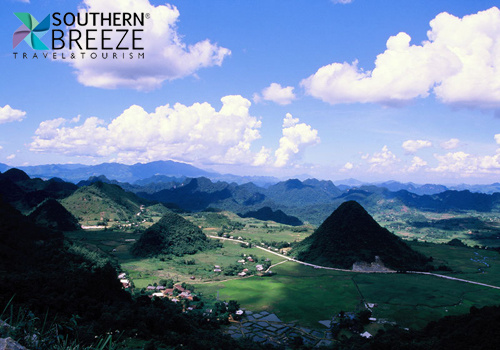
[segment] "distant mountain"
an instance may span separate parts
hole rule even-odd
[[[61,200],[61,204],[81,222],[86,221],[129,220],[134,217],[140,212],[140,206],[150,204],[150,202],[131,193],[124,190],[117,185],[100,182],[96,182],[89,186],[82,187],[77,190],[71,195]]]
[[[337,180],[333,182],[336,186],[344,185],[345,186],[352,187],[361,186],[367,183],[365,182],[363,182],[353,178],[348,178],[350,179]]]
[[[213,174],[188,164],[172,161],[157,161],[148,163],[137,163],[133,165],[128,165],[116,163],[105,163],[91,166],[79,164],[60,164],[19,167],[32,176],[45,177],[43,178],[59,177],[67,180],[76,182],[81,180],[85,180],[92,176],[98,176],[103,175],[109,178],[122,182],[132,182],[156,175],[181,176],[187,176],[191,177],[202,176],[209,176]]]
[[[278,183],[269,187],[264,193],[269,199],[287,206],[303,206],[311,204],[326,203],[330,202],[343,193],[330,181],[322,181],[314,179],[308,179],[302,182],[297,179],[291,179],[286,181]]]
[[[208,207],[209,205],[225,199],[231,198],[232,196],[231,186],[224,182],[218,182],[214,183],[207,178],[202,177],[198,178],[188,179],[180,185],[170,189],[167,189],[151,194],[143,192],[137,194],[151,200],[156,200],[165,203],[174,203],[184,209],[191,210],[202,210]]]
[[[476,192],[488,194],[492,194],[498,192],[500,192],[500,183],[497,182],[489,185],[488,184],[480,185],[470,185],[464,184],[452,186],[450,186],[450,189],[459,191],[464,190],[468,190],[472,192]]]
[[[134,182],[134,185],[143,186],[147,186],[153,184],[170,184],[181,183],[186,180],[186,176],[178,176],[180,177],[161,175],[155,175],[150,177],[143,179],[138,180]]]
[[[500,209],[500,193],[495,193],[490,195],[482,193],[473,193],[467,190],[461,191],[452,191],[450,190],[433,195],[425,195],[421,196],[402,190],[397,192],[388,194],[388,198],[397,198],[405,205],[423,210],[441,212],[455,210],[471,210],[483,212],[489,212]]]
[[[160,254],[173,254],[179,256],[186,254],[193,254],[204,249],[207,245],[207,239],[204,233],[196,226],[179,215],[168,211],[158,222],[146,230],[132,248],[132,254],[139,256],[156,256]]]
[[[234,182],[239,185],[248,183],[252,183],[260,187],[267,188],[272,185],[277,183],[280,181],[278,178],[270,176],[242,176],[230,174],[221,174],[219,175],[215,175],[207,176],[213,181],[224,181],[230,183]]]
[[[69,212],[55,199],[47,199],[38,206],[29,216],[29,217],[36,225],[53,229],[63,231],[71,231],[78,230],[81,228],[76,218]]]
[[[296,246],[293,252],[299,259],[310,263],[349,269],[355,263],[363,262],[368,263],[375,263],[377,255],[387,267],[397,270],[419,270],[424,269],[428,259],[421,254],[411,249],[406,243],[386,229],[381,227],[366,211],[360,204],[354,201],[349,201],[341,204],[318,228],[313,234],[305,239]]]
[[[255,218],[259,220],[266,221],[272,221],[283,224],[294,226],[299,226],[304,224],[296,217],[287,215],[283,211],[279,210],[274,211],[269,207],[264,207],[256,211],[249,211],[244,214],[237,214],[241,217],[246,218],[250,217]]]
[[[376,184],[377,186],[384,187],[393,192],[398,192],[396,191],[404,190],[420,195],[430,195],[439,193],[448,190],[447,186],[431,184],[420,185],[412,183],[402,183],[395,181],[389,181],[385,182]]]
[[[1,163],[0,164],[0,172],[3,172],[10,168],[7,164]]]

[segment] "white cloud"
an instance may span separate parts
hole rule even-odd
[[[271,150],[263,146],[259,152],[255,155],[254,160],[252,164],[254,166],[262,166],[268,164],[271,158]]]
[[[348,4],[354,1],[355,0],[332,0],[333,3],[340,4]]]
[[[293,94],[294,87],[290,86],[283,88],[280,84],[276,83],[272,83],[269,87],[264,88],[262,91],[262,97],[258,94],[254,94],[254,100],[256,103],[261,101],[261,99],[274,102],[281,105],[287,105],[291,103],[296,97],[294,93]]]
[[[425,98],[432,92],[445,103],[482,108],[500,108],[500,54],[500,11],[497,7],[461,18],[443,12],[430,21],[431,30],[427,32],[428,40],[419,45],[410,45],[410,36],[403,32],[388,38],[386,51],[378,55],[375,62],[375,68],[370,72],[358,67],[358,62],[348,63],[335,63],[322,67],[316,73],[300,82],[306,93],[331,104],[359,102],[363,103],[372,102],[393,105],[403,104],[418,97]]]
[[[460,176],[469,176],[479,174],[500,174],[500,148],[498,148],[496,154],[492,155],[475,155],[467,153],[461,151],[457,152],[450,152],[444,155],[435,154],[434,156],[438,161],[438,165],[434,168],[430,169],[431,171],[445,173],[454,173]],[[494,138],[497,144],[500,144],[500,134],[496,134]]]
[[[14,154],[12,154],[6,157],[7,160],[11,160],[15,158],[17,156]]]
[[[386,145],[385,145],[380,152],[376,152],[370,157],[369,155],[365,158],[370,165],[369,171],[374,172],[378,172],[385,171],[390,168],[395,164],[399,162],[400,160],[395,154],[390,151]]]
[[[225,58],[231,53],[229,49],[224,48],[212,43],[208,39],[189,45],[185,44],[182,37],[177,31],[177,24],[180,13],[176,7],[168,4],[156,6],[152,5],[148,0],[83,0],[81,12],[115,12],[142,13],[149,14],[150,18],[145,20],[145,25],[136,29],[144,29],[144,32],[138,34],[141,39],[140,46],[144,48],[144,59],[128,59],[129,50],[125,54],[127,59],[101,59],[101,53],[108,53],[108,51],[90,50],[98,53],[98,59],[81,58],[63,61],[72,65],[76,70],[78,81],[84,85],[105,88],[130,88],[140,90],[150,90],[159,88],[164,81],[176,79],[195,74],[201,67],[220,66]],[[121,38],[122,33],[113,33],[109,35],[114,39],[108,43],[117,43]],[[100,30],[96,34],[96,42],[101,41]],[[85,33],[83,32],[81,40],[86,40]],[[132,46],[130,41],[122,46]],[[88,25],[85,29],[93,29]],[[128,40],[130,34],[124,41]]]
[[[30,0],[16,0],[19,2],[25,3],[29,4],[30,2]]]
[[[441,147],[444,149],[448,150],[455,149],[459,146],[460,140],[456,138],[453,138],[449,140],[441,143]]]
[[[4,107],[0,107],[0,124],[10,122],[16,121],[20,121],[25,117],[26,113],[27,112],[11,108],[10,105],[5,105]]]
[[[353,163],[349,162],[348,162],[339,170],[342,172],[346,172],[352,170],[354,167]]]
[[[4,149],[2,148],[4,147],[0,145],[0,150]]]
[[[408,140],[404,142],[403,141],[402,148],[404,149],[409,153],[414,153],[418,151],[418,150],[422,148],[431,147],[432,145],[433,144],[429,141],[425,140]]]
[[[438,166],[430,170],[435,172],[452,173],[456,173],[462,176],[468,176],[480,173],[495,173],[500,174],[500,154],[493,155],[479,156],[473,155],[459,151],[461,152],[448,153],[445,155],[433,155],[439,162]]]
[[[126,163],[145,162],[163,159],[172,159],[205,164],[260,164],[266,161],[265,157],[270,151],[264,148],[257,155],[250,150],[252,142],[260,138],[261,121],[249,114],[250,101],[240,96],[226,96],[221,99],[222,107],[218,112],[208,103],[198,103],[188,106],[178,103],[173,106],[167,105],[158,107],[150,114],[141,107],[134,104],[108,124],[96,117],[89,117],[82,124],[75,126],[67,126],[71,121],[61,118],[42,122],[36,131],[29,149],[38,152],[52,152],[75,156],[106,157],[114,157],[113,160]]]
[[[299,123],[299,118],[293,118],[291,114],[288,112],[283,120],[283,129],[282,131],[283,135],[280,140],[279,144],[280,144],[279,148],[275,151],[275,155],[276,159],[274,165],[277,167],[282,167],[290,163],[295,158],[297,158],[306,146],[313,145],[319,143],[320,139],[318,136],[318,131],[305,123]]]
[[[412,163],[410,167],[408,167],[407,171],[410,172],[414,172],[425,166],[427,166],[428,163],[421,158],[417,156],[414,156],[412,160]]]

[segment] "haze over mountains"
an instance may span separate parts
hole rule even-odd
[[[131,178],[146,177],[133,183],[118,181],[108,174],[94,175],[84,181],[80,181],[77,186],[57,178],[46,181],[36,178],[32,179],[22,170],[12,169],[0,174],[0,192],[7,201],[26,214],[47,198],[62,200],[62,204],[77,217],[88,219],[99,219],[104,208],[110,206],[116,209],[114,216],[124,217],[138,212],[140,205],[160,202],[170,207],[193,211],[215,208],[240,213],[254,212],[268,206],[275,213],[278,209],[286,215],[297,217],[300,221],[320,225],[341,203],[351,200],[358,201],[369,213],[395,209],[401,211],[405,207],[428,211],[443,212],[450,210],[488,212],[500,210],[500,193],[475,193],[468,190],[455,191],[439,185],[426,185],[418,187],[414,184],[404,185],[393,181],[377,185],[363,185],[355,187],[336,186],[332,181],[309,179],[302,181],[295,179],[280,181],[264,187],[251,182],[240,184],[233,182],[218,181],[205,177],[188,177],[180,172],[184,169],[190,174],[196,173],[197,168],[184,164],[173,162],[156,162],[130,166],[111,164],[109,169],[105,163],[92,170],[121,169],[117,176],[121,178]],[[98,200],[103,205],[91,205],[87,214],[84,207],[90,204],[82,200]],[[443,192],[420,195],[414,192],[433,192],[434,190]],[[70,169],[76,179],[78,169]],[[88,169],[82,173],[86,175],[92,173]],[[157,171],[162,171],[167,174],[153,174]],[[78,187],[82,188],[75,192]]]
[[[277,178],[270,176],[242,176],[230,174],[222,174],[201,169],[188,164],[169,160],[170,161],[158,161],[147,163],[137,163],[133,165],[128,165],[117,163],[104,163],[96,165],[70,164],[55,164],[32,166],[21,166],[16,168],[24,171],[32,177],[39,177],[48,179],[56,177],[75,183],[94,177],[104,176],[108,179],[124,183],[130,186],[137,185],[143,186],[148,184],[175,180],[179,182],[188,177],[206,177],[213,181],[223,181],[231,183],[244,184],[250,182],[262,187],[268,187],[281,181]],[[489,194],[500,192],[500,183],[471,185],[467,184],[454,185],[430,184],[403,183],[393,180],[382,182],[368,183],[351,178],[332,182],[342,191],[354,187],[373,185],[386,188],[391,191],[405,190],[420,195],[431,195],[450,190],[468,190],[472,192],[479,192]],[[0,162],[0,172],[4,172],[12,167]],[[307,175],[299,177],[306,179]]]

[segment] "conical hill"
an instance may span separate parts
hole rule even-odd
[[[413,250],[401,239],[379,225],[366,211],[361,205],[354,201],[349,201],[341,204],[316,230],[313,234],[300,243],[293,251],[299,260],[325,266],[350,269],[354,263],[361,262],[371,263],[375,261],[377,255],[385,266],[395,270],[424,270],[428,259],[420,253]]]
[[[37,225],[64,231],[73,231],[81,228],[76,218],[68,211],[55,199],[47,199],[36,208],[29,216]]]
[[[132,248],[133,254],[139,256],[155,256],[161,254],[171,254],[179,256],[186,254],[193,254],[206,248],[208,243],[205,234],[196,226],[179,215],[172,212],[167,212],[158,222],[146,230]]]

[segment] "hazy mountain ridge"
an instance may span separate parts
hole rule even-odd
[[[117,163],[104,163],[97,165],[67,164],[59,164],[32,166],[22,166],[18,168],[33,176],[43,177],[47,178],[56,177],[75,182],[88,179],[90,177],[104,175],[109,178],[122,182],[132,182],[160,174],[174,176],[190,176],[190,177],[215,175],[216,174],[195,167],[189,164],[172,161],[157,161],[148,163],[137,163],[133,165],[128,165]]]
[[[133,165],[128,165],[117,163],[104,163],[96,165],[70,164],[55,164],[32,166],[21,166],[16,168],[23,170],[32,177],[52,178],[57,177],[73,182],[84,181],[89,178],[103,175],[110,179],[120,182],[143,186],[154,183],[166,182],[157,178],[163,176],[174,178],[176,182],[182,182],[185,178],[206,177],[215,182],[219,181],[240,184],[251,182],[261,187],[267,188],[280,182],[278,178],[271,176],[245,176],[230,174],[220,174],[216,172],[200,169],[189,164],[172,161],[157,161],[148,163],[137,163]],[[367,185],[375,185],[379,187],[384,187],[394,192],[404,190],[421,195],[431,195],[450,190],[468,190],[472,192],[479,192],[489,194],[500,192],[500,183],[471,185],[467,184],[453,185],[431,184],[418,184],[411,182],[403,183],[398,181],[390,180],[383,182],[365,182],[352,178],[332,182],[341,192],[351,188]],[[0,163],[0,173],[13,167]],[[309,176],[302,176],[301,179],[305,179]]]

